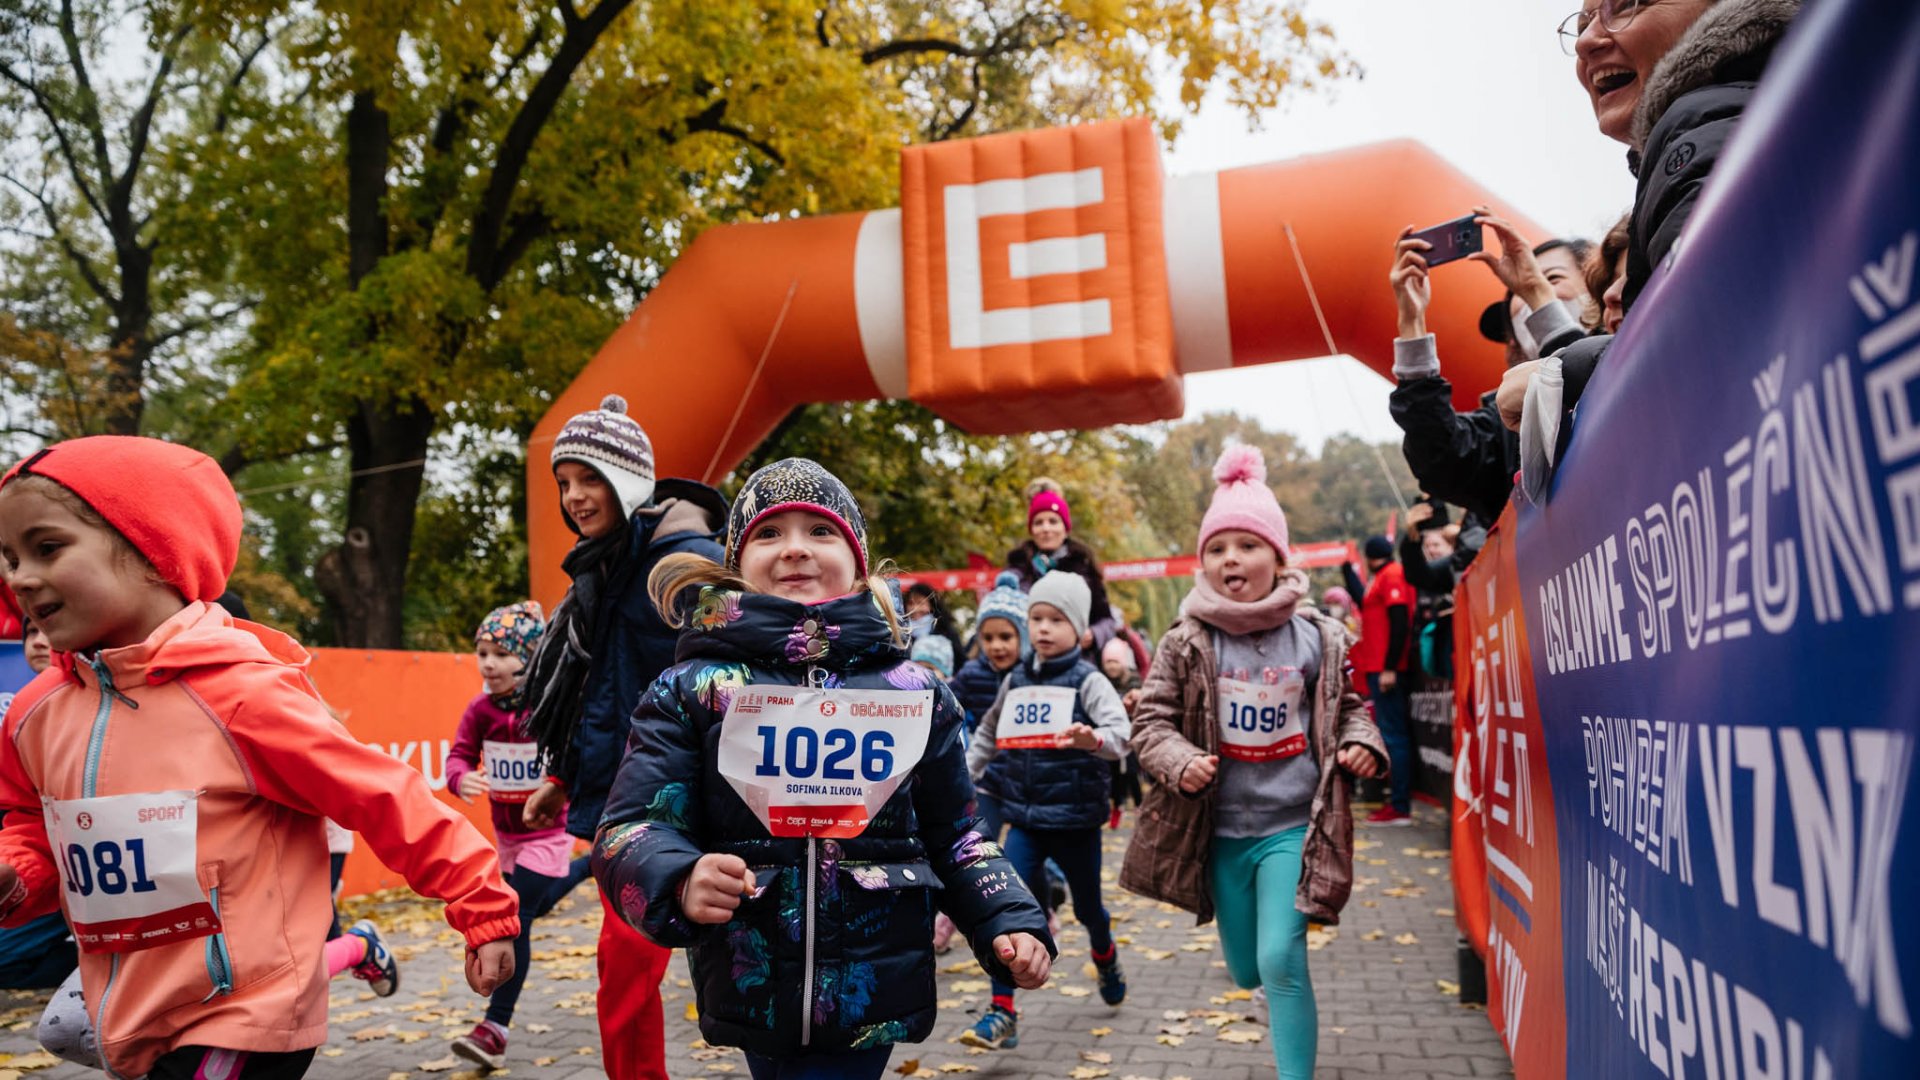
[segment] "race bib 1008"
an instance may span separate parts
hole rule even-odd
[[[63,905],[79,948],[89,953],[126,952],[216,934],[222,926],[199,880],[197,858],[197,791],[173,791],[65,800],[42,798],[46,829],[62,883]]]
[[[1293,756],[1305,751],[1307,743],[1301,710],[1305,680],[1299,668],[1283,668],[1277,684],[1256,683],[1222,677],[1218,681],[1218,710],[1221,733],[1220,755],[1230,759],[1248,762],[1265,762]]]
[[[775,837],[849,838],[860,835],[924,755],[931,731],[934,691],[826,689],[780,686],[737,690],[723,720],[718,762],[721,773]]]
[[[1073,722],[1074,707],[1078,692],[1073,687],[1027,686],[1009,690],[1001,709],[996,728],[996,744],[999,749],[1055,748]]]
[[[489,796],[495,803],[525,803],[544,780],[544,772],[540,767],[537,744],[485,740],[483,744],[483,757],[489,785]]]

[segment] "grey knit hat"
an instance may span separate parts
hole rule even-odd
[[[627,415],[627,403],[621,396],[609,394],[603,400],[599,409],[578,414],[569,419],[556,437],[551,454],[551,465],[556,468],[562,461],[575,461],[593,468],[602,475],[613,489],[621,505],[622,518],[628,517],[651,501],[655,486],[654,454],[649,438],[639,424]]]
[[[1028,594],[1028,607],[1029,613],[1034,605],[1045,604],[1058,610],[1067,618],[1077,635],[1084,635],[1089,628],[1092,598],[1090,588],[1086,580],[1076,573],[1056,570],[1047,573],[1036,582]]]

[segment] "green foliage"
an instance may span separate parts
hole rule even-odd
[[[1382,529],[1399,505],[1379,464],[1385,460],[1404,498],[1416,488],[1396,445],[1371,446],[1354,436],[1331,437],[1316,457],[1289,434],[1270,432],[1248,417],[1219,413],[1173,424],[1005,437],[968,436],[912,402],[809,405],[796,411],[722,486],[730,492],[757,466],[788,456],[811,457],[847,482],[868,517],[870,551],[906,570],[961,569],[971,554],[985,555],[996,567],[1026,536],[1027,484],[1042,475],[1062,484],[1073,510],[1074,533],[1105,562],[1194,553],[1199,524],[1215,489],[1213,465],[1226,446],[1244,443],[1262,448],[1270,484],[1288,517],[1291,538],[1298,542],[1359,540]],[[1171,623],[1188,586],[1182,579],[1114,583],[1109,592],[1133,624],[1158,632]],[[956,609],[973,607],[971,593],[948,597]],[[1316,584],[1335,584],[1338,576],[1328,571]]]
[[[698,232],[713,225],[884,206],[895,199],[899,148],[912,142],[1124,115],[1152,115],[1169,138],[1211,87],[1250,115],[1354,68],[1292,0],[968,0],[944,5],[888,0],[678,0],[516,1],[322,0],[292,7],[255,0],[25,0],[0,12],[0,217],[22,222],[0,274],[0,392],[29,415],[6,426],[35,438],[123,428],[190,441],[223,458],[246,496],[257,585],[281,623],[324,643],[343,628],[323,616],[309,567],[352,526],[413,539],[403,624],[411,643],[461,643],[480,613],[525,591],[517,466],[488,449],[474,468],[445,468],[451,447],[522,445],[539,415]],[[1076,490],[1083,526],[1123,547],[1152,548],[1137,492],[1122,477],[1135,437],[1101,432],[1013,441],[968,439],[908,406],[878,405],[806,413],[787,436],[852,461],[859,431],[888,449],[861,466],[882,535],[908,561],[944,562],[976,545],[995,552],[1022,527],[1021,500],[998,497],[1044,471]],[[425,452],[430,462],[421,499],[374,522],[348,493]],[[433,421],[427,433],[400,429],[422,409]],[[1156,89],[1167,72],[1178,82],[1170,99]]]

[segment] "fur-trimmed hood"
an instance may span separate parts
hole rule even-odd
[[[1801,9],[1801,0],[1720,0],[1699,17],[1655,67],[1642,91],[1631,131],[1631,145],[1636,155],[1643,152],[1652,130],[1677,99],[1695,89],[1717,83],[1757,78],[1773,49]]]

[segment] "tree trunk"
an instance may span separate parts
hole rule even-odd
[[[404,643],[403,616],[408,562],[427,449],[435,421],[434,414],[416,399],[382,402],[360,401],[347,424],[350,469],[346,531],[341,545],[322,556],[315,568],[315,581],[327,599],[339,646],[361,648],[401,648]],[[348,199],[349,269],[351,287],[357,288],[390,251],[385,205],[391,150],[388,115],[370,89],[354,94],[345,128],[349,188]]]
[[[337,644],[344,647],[397,649],[404,646],[403,617],[408,563],[428,445],[434,426],[434,413],[416,401],[382,406],[362,405],[347,424],[352,477],[349,481],[347,527],[342,545],[324,555],[315,568],[315,578],[333,614]]]

